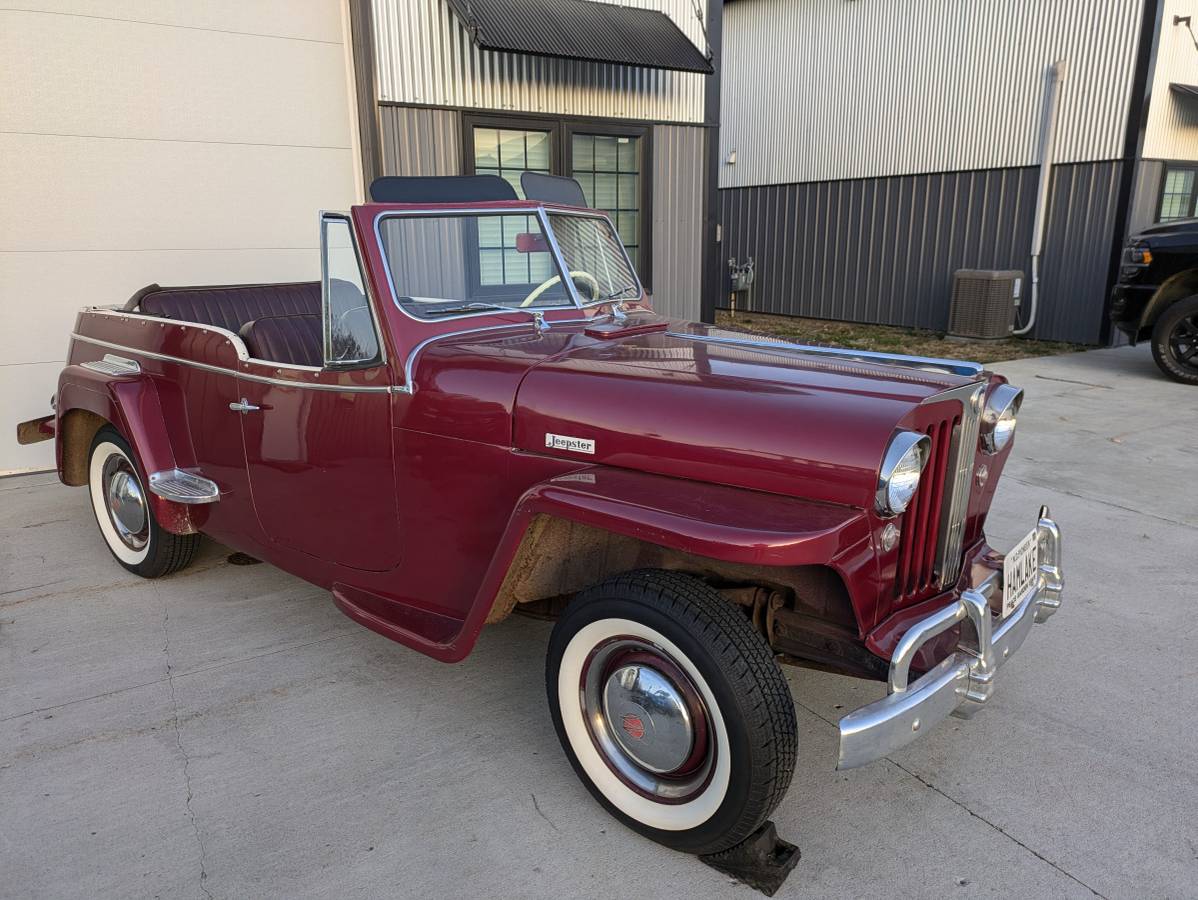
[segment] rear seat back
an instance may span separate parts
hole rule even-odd
[[[240,329],[239,333],[252,357],[286,364],[320,367],[323,363],[323,335],[321,317],[317,314],[265,316],[246,323]]]
[[[321,310],[321,290],[319,282],[199,287],[143,289],[133,299],[141,312],[170,319],[216,326],[238,334],[245,323],[270,316],[319,315]]]

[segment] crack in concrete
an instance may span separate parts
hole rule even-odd
[[[965,803],[952,796],[936,785],[887,756],[883,760],[914,779],[922,785],[960,808],[972,817],[983,823],[1064,876],[1102,900],[1110,900],[1063,867],[1008,832],[1000,826],[974,811]],[[838,729],[838,724],[796,699],[795,704],[830,726]]]
[[[560,831],[557,827],[547,816],[541,809],[535,795],[530,793],[530,795],[535,810],[538,814],[555,832]]]
[[[1054,485],[1024,480],[1008,472],[1004,472],[1002,477],[1028,487],[1051,491],[1082,500],[1154,519],[1169,524],[1192,529],[1198,529],[1198,525],[1193,524],[1163,516],[1147,511],[1127,506],[1097,497],[1070,490]]]
[[[342,633],[299,644],[278,648],[249,656],[201,667],[185,672],[173,675],[173,678],[184,678],[256,660],[268,656],[300,649],[356,634],[365,634],[361,628],[355,627]],[[86,703],[146,687],[167,682],[166,677],[115,689],[95,695],[0,717],[0,723],[40,713],[49,712],[82,703]]]
[[[166,599],[158,590],[157,586],[153,585],[155,593],[162,599],[163,616],[162,627],[164,638],[163,654],[165,658],[167,681],[173,713],[173,722],[177,747],[183,758],[183,776],[186,793],[185,805],[196,841],[199,849],[200,889],[209,900],[213,900],[213,896],[207,887],[206,850],[193,807],[193,791],[190,772],[190,757],[182,743],[178,704],[175,690],[173,668],[170,659],[169,611]]]

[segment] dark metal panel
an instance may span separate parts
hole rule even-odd
[[[756,258],[758,276],[748,307],[761,312],[942,330],[946,329],[953,271],[963,268],[1028,269],[1037,168],[1020,168],[721,190],[725,257]],[[1121,162],[1058,165],[1054,170],[1042,276],[1040,316],[1033,337],[1089,343],[1099,342],[1111,242],[1116,225]]]

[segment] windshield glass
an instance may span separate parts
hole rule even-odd
[[[537,309],[573,305],[573,301],[561,281],[550,246],[536,215],[503,213],[447,216],[389,216],[380,221],[379,230],[383,251],[399,305],[418,318],[435,319],[496,309],[517,308]]]
[[[618,236],[606,219],[565,214],[551,213],[548,218],[563,259],[584,303],[640,297],[639,284],[630,266]]]

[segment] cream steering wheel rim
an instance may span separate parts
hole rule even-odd
[[[555,275],[535,288],[520,304],[520,308],[525,308],[531,305],[548,289],[561,280],[559,275]],[[588,272],[581,270],[569,271],[570,278],[580,278],[589,282],[593,290],[593,299],[598,299],[600,295],[600,286],[597,278]]]

